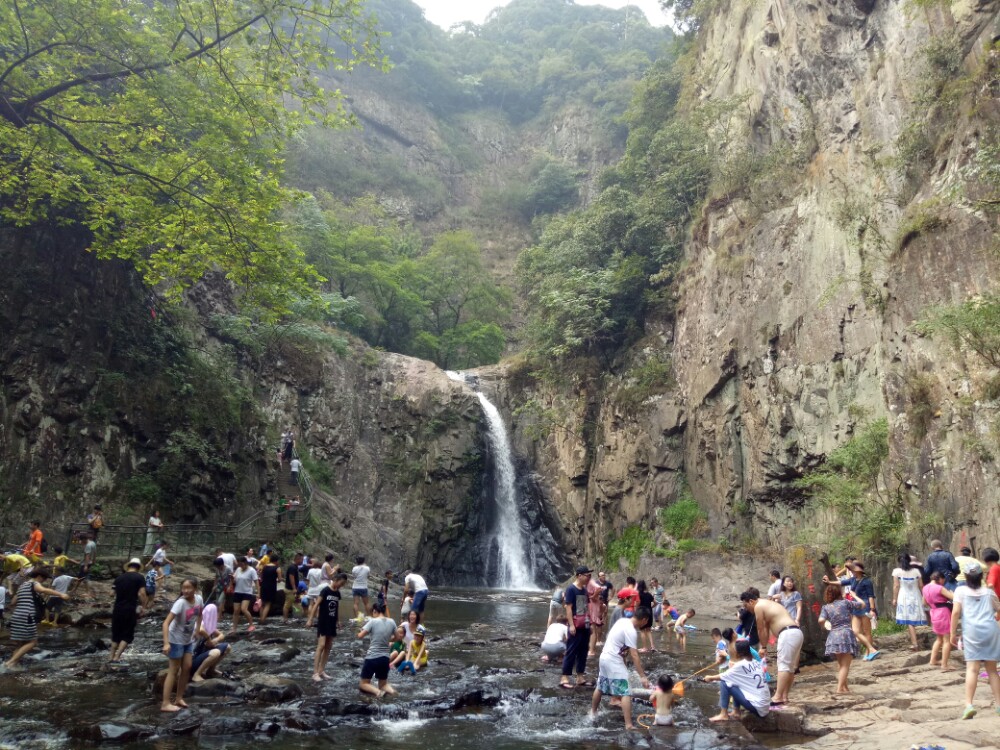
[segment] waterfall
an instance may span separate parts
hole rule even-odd
[[[480,391],[475,392],[487,421],[490,450],[494,465],[494,497],[496,505],[496,522],[492,534],[491,546],[495,549],[497,556],[496,586],[500,588],[524,590],[537,588],[533,558],[525,547],[525,536],[521,528],[521,504],[518,500],[517,479],[511,446],[505,423],[497,407]],[[463,374],[449,371],[446,375],[453,380],[467,382]]]

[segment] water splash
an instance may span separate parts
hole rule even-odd
[[[496,520],[492,543],[498,553],[497,586],[501,588],[524,590],[537,590],[535,578],[534,561],[525,546],[525,537],[520,524],[521,509],[518,500],[516,476],[511,446],[505,423],[496,406],[481,392],[475,391],[487,421],[489,442],[494,462],[494,496],[497,507]],[[453,380],[465,383],[467,379],[460,373],[450,371],[446,374]]]

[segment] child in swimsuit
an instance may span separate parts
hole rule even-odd
[[[674,682],[672,678],[669,674],[663,674],[658,678],[657,686],[652,695],[652,702],[655,708],[655,717],[654,724],[657,726],[673,726],[672,709],[675,701],[675,697],[673,693]]]

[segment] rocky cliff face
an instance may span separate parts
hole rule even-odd
[[[82,521],[91,505],[102,503],[109,524],[142,524],[155,507],[167,522],[235,522],[277,501],[276,464],[271,457],[280,428],[292,424],[314,481],[321,486],[311,528],[297,543],[315,554],[331,548],[342,560],[362,553],[376,570],[418,567],[437,583],[489,585],[490,537],[496,521],[482,413],[476,395],[429,363],[350,343],[343,354],[282,343],[255,360],[233,346],[212,321],[230,311],[225,290],[206,284],[192,292],[188,306],[161,307],[127,267],[95,260],[81,251],[81,238],[68,234],[6,234],[0,243],[0,263],[7,271],[0,283],[0,468],[0,523],[6,543],[19,543],[27,537],[27,521],[39,518],[52,544],[59,544],[69,523]],[[546,528],[545,509],[535,502],[532,523]]]
[[[997,111],[995,79],[998,3],[947,3],[923,9],[904,2],[770,2],[734,2],[706,21],[695,65],[697,93],[703,101],[742,101],[735,123],[758,154],[793,153],[754,190],[729,190],[711,200],[693,227],[675,326],[652,323],[633,359],[650,350],[670,353],[677,382],[674,392],[652,397],[631,414],[618,403],[622,382],[611,378],[601,389],[525,382],[513,373],[494,375],[515,419],[520,450],[532,459],[577,551],[593,554],[630,523],[656,526],[654,511],[675,498],[681,472],[711,517],[714,534],[740,544],[779,546],[828,533],[833,519],[809,509],[793,483],[871,420],[886,415],[890,425],[892,489],[911,495],[914,515],[933,514],[942,520],[934,534],[983,545],[1000,541],[1000,479],[995,462],[997,402],[982,394],[990,371],[972,352],[957,354],[946,341],[919,336],[912,327],[932,304],[955,304],[995,287],[998,268],[995,252],[996,217],[968,198],[972,160]],[[975,81],[944,106],[926,100],[934,53],[944,48],[957,59],[953,78]],[[903,144],[914,129],[923,129],[929,144],[919,165]]]
[[[754,212],[749,200],[709,205],[687,250],[692,266],[684,288],[674,350],[681,393],[690,413],[685,439],[687,475],[698,498],[713,510],[717,526],[738,524],[737,507],[752,516],[752,534],[764,544],[787,544],[798,529],[816,525],[789,484],[851,435],[860,421],[887,414],[892,437],[891,474],[918,498],[919,508],[941,513],[951,535],[998,541],[996,506],[1000,494],[995,467],[964,447],[970,436],[988,431],[996,405],[971,396],[983,367],[972,358],[956,357],[947,343],[918,337],[912,327],[931,304],[961,302],[995,284],[997,261],[989,251],[997,221],[962,197],[970,161],[996,110],[995,93],[969,92],[936,117],[916,101],[931,74],[927,51],[932,45],[953,44],[964,74],[977,75],[994,65],[992,47],[998,32],[996,3],[942,5],[924,11],[904,2],[798,4],[779,2],[741,5],[711,23],[699,65],[707,74],[701,92],[714,100],[748,93],[747,124],[753,138],[765,146],[786,143],[809,154],[796,174],[786,174],[774,203]],[[909,127],[932,118],[932,155],[921,172],[896,145]],[[934,414],[923,435],[915,434],[913,412],[918,407]],[[927,209],[935,218],[908,235],[913,216]],[[932,404],[919,403],[913,384],[921,378]]]

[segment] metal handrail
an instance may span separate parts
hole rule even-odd
[[[311,506],[315,488],[310,476],[303,465],[298,478],[302,501],[298,506],[287,506],[280,515],[276,507],[269,507],[256,512],[238,524],[203,523],[193,524],[172,524],[160,533],[151,532],[147,525],[105,525],[99,530],[97,539],[101,556],[128,556],[151,555],[155,544],[164,539],[171,545],[169,554],[180,556],[211,553],[217,548],[238,549],[245,542],[255,542],[254,536],[263,533],[285,533],[299,531],[307,525],[311,514]],[[92,531],[88,522],[71,524],[64,549],[68,555],[73,547],[84,545],[84,535]],[[298,452],[293,447],[293,456],[299,458]]]

